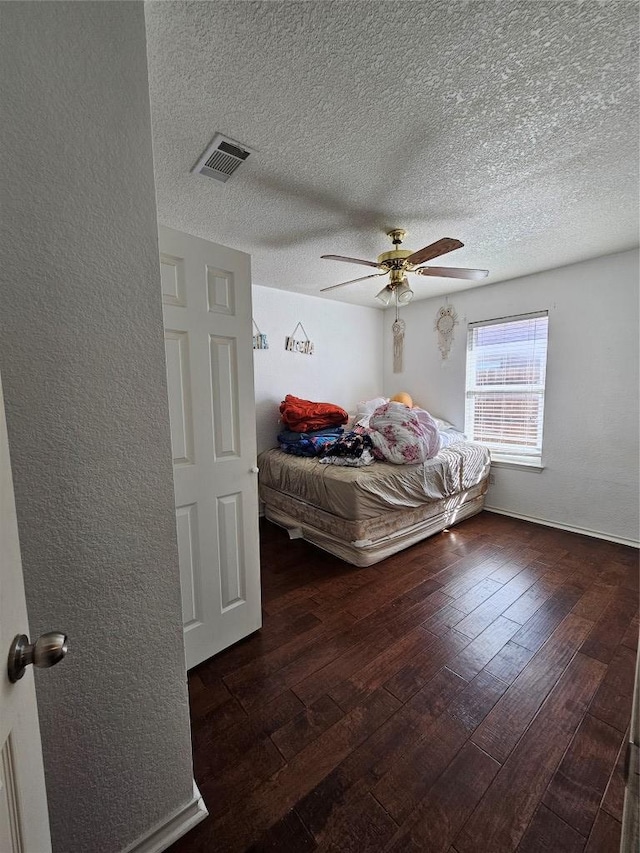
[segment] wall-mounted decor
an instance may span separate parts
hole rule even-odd
[[[398,296],[396,291],[396,316],[392,325],[393,341],[393,373],[399,373],[403,371],[403,351],[404,337],[406,326],[405,321],[399,318]]]
[[[401,373],[403,370],[403,348],[405,328],[406,328],[404,320],[396,319],[392,325],[393,337],[393,373]]]
[[[263,350],[269,348],[268,340],[266,335],[261,332],[255,320],[252,320],[255,331],[253,335],[253,350],[259,349]]]
[[[440,308],[436,316],[434,325],[434,329],[438,334],[438,344],[441,354],[442,360],[448,359],[454,335],[454,329],[458,322],[457,314],[454,308],[446,300],[445,305]]]
[[[292,335],[285,338],[285,349],[288,351],[311,355],[314,351],[314,345],[310,340],[301,322],[298,322],[293,331]],[[295,338],[295,334],[299,327],[306,338],[304,340]]]

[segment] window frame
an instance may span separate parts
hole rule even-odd
[[[485,446],[490,450],[492,460],[500,465],[524,469],[542,469],[546,383],[546,373],[548,361],[549,323],[549,310],[542,310],[534,312],[479,321],[469,323],[467,331],[467,350],[465,372],[465,433],[469,439]],[[546,319],[545,334],[532,340],[532,363],[538,367],[539,374],[536,382],[478,383],[477,354],[479,348],[477,342],[477,329],[533,320]],[[476,401],[483,398],[488,399],[491,394],[530,396],[538,398],[537,406],[538,414],[536,423],[537,431],[536,446],[532,447],[526,444],[509,444],[476,439]],[[514,354],[521,355],[522,345],[518,348],[514,341]],[[543,345],[543,354],[536,353],[535,349],[539,344]]]

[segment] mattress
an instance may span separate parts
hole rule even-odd
[[[437,457],[421,465],[398,466],[379,462],[359,469],[322,464],[316,460],[291,456],[277,449],[267,450],[259,456],[259,490],[266,518],[286,528],[294,539],[299,537],[356,566],[370,566],[482,510],[487,487],[490,463],[488,451],[481,446],[465,442],[441,450]]]
[[[270,492],[275,491],[347,521],[361,521],[376,518],[391,511],[417,508],[469,491],[487,479],[490,462],[488,451],[482,446],[467,442],[462,442],[443,449],[435,458],[419,465],[396,465],[380,462],[359,469],[319,463],[317,459],[292,456],[278,449],[269,449],[258,457],[259,479],[262,499],[269,503]]]

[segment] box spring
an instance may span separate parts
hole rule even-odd
[[[363,567],[375,564],[395,553],[474,515],[483,509],[488,482],[487,477],[472,488],[414,508],[389,511],[373,518],[357,520],[347,520],[265,485],[260,484],[260,497],[264,504],[264,514],[267,519],[301,536],[306,540],[353,565]]]

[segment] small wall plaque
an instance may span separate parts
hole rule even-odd
[[[292,335],[285,338],[285,350],[293,352],[297,352],[310,355],[314,353],[314,345],[310,340],[301,322],[298,322],[293,331]],[[296,339],[295,335],[298,328],[300,328],[305,337],[304,339]]]
[[[255,320],[252,321],[256,332],[253,336],[253,350],[260,349],[264,350],[269,348],[269,346],[266,334],[263,334],[260,330]]]

